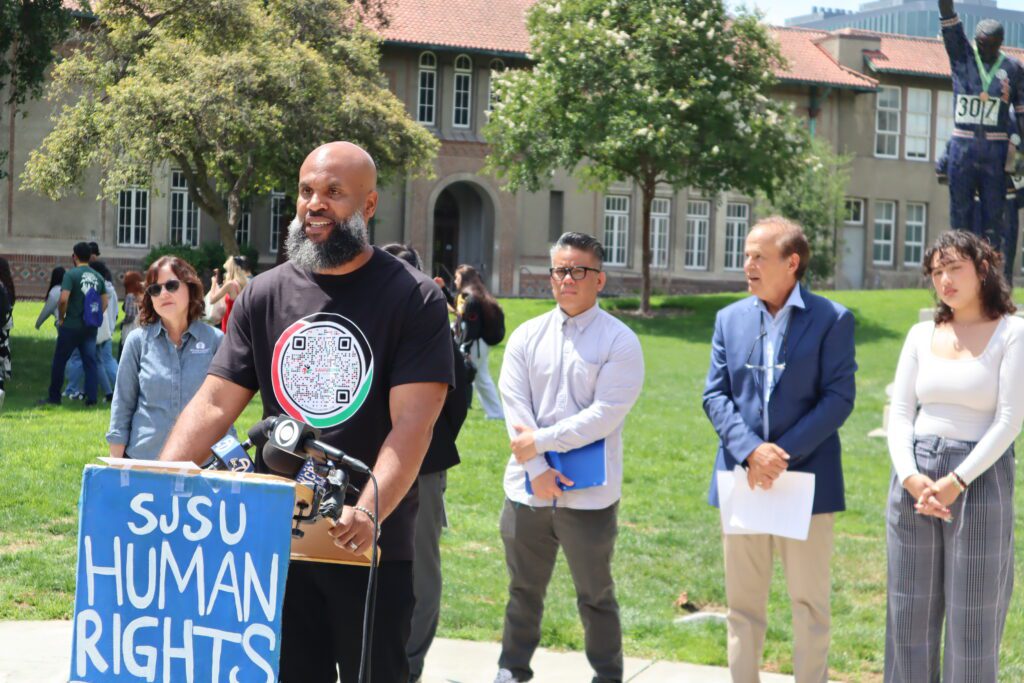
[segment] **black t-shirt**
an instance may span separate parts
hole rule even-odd
[[[322,429],[322,439],[372,467],[391,428],[389,397],[391,387],[409,383],[432,382],[454,383],[452,346],[445,299],[436,284],[423,274],[376,247],[370,260],[355,272],[338,276],[312,274],[287,262],[253,279],[234,304],[226,335],[208,372],[261,393],[264,417],[286,414]],[[418,495],[415,485],[381,527],[382,560],[411,560]],[[352,482],[361,488],[370,484],[361,476],[353,473]]]

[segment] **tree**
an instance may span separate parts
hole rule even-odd
[[[7,89],[7,104],[16,108],[31,98],[38,98],[42,93],[46,68],[53,62],[53,48],[67,36],[72,20],[72,15],[63,8],[62,0],[0,0],[0,86]],[[0,162],[6,158],[7,150],[0,153]],[[0,178],[6,177],[6,172],[0,169]]]
[[[640,310],[650,309],[650,208],[657,184],[664,183],[676,188],[695,187],[712,193],[731,188],[753,195],[758,189],[771,196],[780,184],[797,172],[806,135],[788,106],[768,97],[781,58],[776,45],[754,14],[727,15],[722,0],[540,0],[528,14],[533,69],[506,72],[496,86],[497,101],[485,133],[492,146],[489,169],[506,179],[509,189],[538,190],[557,168],[569,169],[586,188],[603,192],[612,181],[631,179],[642,192],[643,287]]]
[[[773,212],[800,223],[810,243],[811,258],[807,273],[812,283],[824,283],[833,277],[836,265],[836,251],[839,245],[836,235],[837,228],[845,218],[845,201],[851,157],[847,155],[837,155],[828,143],[820,138],[814,138],[804,156],[802,170],[787,183],[776,190],[773,198],[763,197]]]
[[[228,253],[239,253],[234,235],[245,196],[295,184],[296,171],[307,153],[318,145],[340,137],[361,144],[376,160],[384,181],[397,174],[427,172],[438,145],[434,137],[409,118],[401,102],[389,92],[379,69],[379,40],[360,20],[367,3],[352,4],[346,0],[221,0],[212,3],[189,0],[105,0],[95,6],[97,20],[68,58],[56,67],[48,96],[59,106],[53,130],[32,153],[24,175],[25,186],[56,199],[81,188],[87,170],[99,166],[101,195],[113,198],[126,186],[151,182],[156,165],[169,160],[186,175],[191,199],[216,222]]]

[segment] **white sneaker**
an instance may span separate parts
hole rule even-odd
[[[510,670],[503,668],[498,671],[493,683],[519,683],[519,682]]]

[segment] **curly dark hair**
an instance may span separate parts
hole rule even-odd
[[[201,318],[205,308],[204,298],[205,290],[194,268],[185,261],[175,256],[165,256],[152,263],[146,272],[145,283],[142,299],[140,306],[139,320],[142,325],[157,323],[160,319],[153,306],[152,299],[147,291],[149,286],[157,281],[159,272],[165,265],[169,265],[179,280],[189,288],[189,303],[187,319],[189,324]]]
[[[931,277],[933,270],[933,263],[937,254],[941,263],[946,263],[959,257],[972,262],[981,282],[980,297],[983,311],[989,319],[996,319],[1004,315],[1014,314],[1017,310],[1012,298],[1012,291],[1003,274],[1003,256],[991,246],[988,241],[972,233],[962,230],[952,230],[941,234],[924,255],[922,267],[924,275]],[[953,321],[954,311],[943,302],[936,291],[936,309],[934,320],[936,324]]]

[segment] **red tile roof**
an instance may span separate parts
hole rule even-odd
[[[878,50],[865,51],[865,56],[869,66],[874,72],[905,74],[950,78],[951,74],[948,57],[941,39],[935,38],[925,38],[888,34],[869,34],[880,36],[881,42]],[[1024,50],[1017,48],[1004,48],[1004,53],[1019,60],[1024,59]],[[866,32],[844,29],[842,33],[862,34]]]
[[[823,39],[829,36],[828,32],[810,29],[771,27],[770,30],[777,41],[782,55],[787,63],[783,68],[776,70],[776,76],[784,82],[792,82],[864,90],[876,90],[878,81],[839,64],[824,50],[817,44]]]
[[[524,55],[529,51],[529,36],[526,26],[526,13],[535,0],[423,0],[390,0],[385,6],[390,19],[389,25],[380,32],[386,41],[428,46],[443,46]]]

